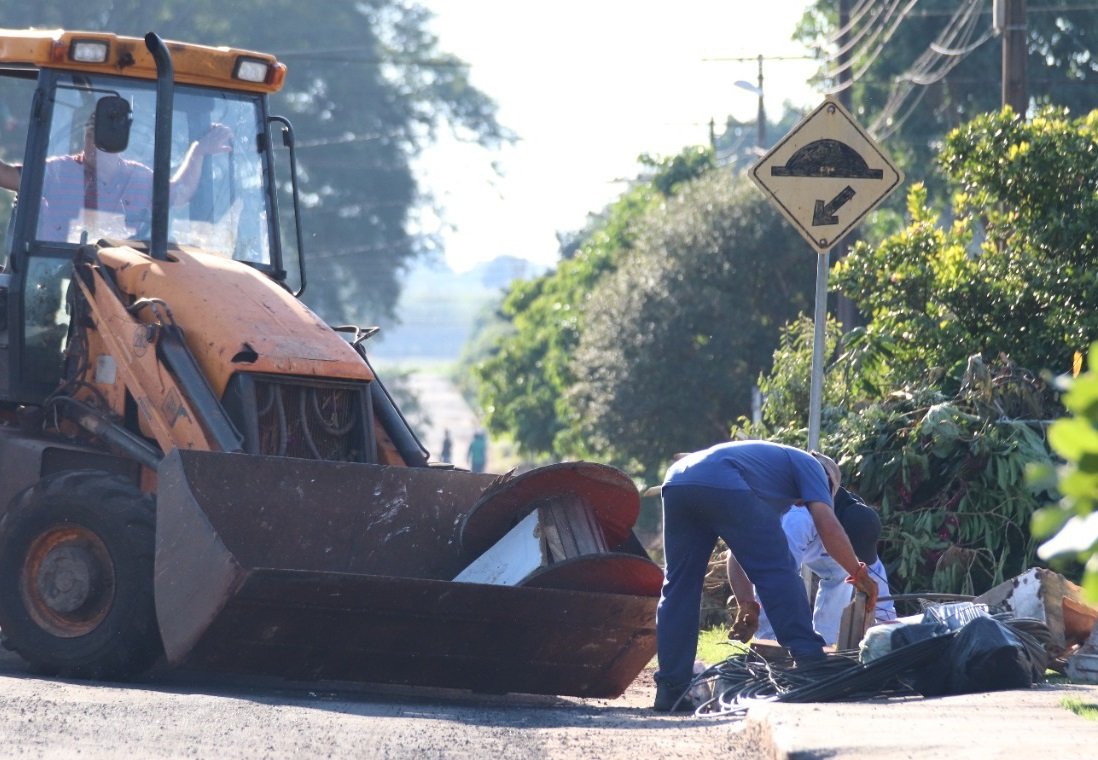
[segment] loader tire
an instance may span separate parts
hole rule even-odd
[[[156,617],[153,593],[155,538],[155,510],[152,498],[141,493],[129,479],[96,470],[78,470],[49,475],[19,495],[0,522],[0,628],[4,646],[22,655],[36,672],[66,677],[96,679],[124,679],[145,672],[163,652]]]

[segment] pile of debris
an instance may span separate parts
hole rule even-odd
[[[772,644],[756,642],[748,652],[731,657],[697,675],[691,689],[699,715],[745,715],[751,704],[760,701],[801,702],[927,697],[1029,687],[1044,680],[1049,669],[1065,674],[1074,681],[1098,682],[1098,609],[1083,602],[1081,589],[1053,571],[1035,568],[970,600],[943,602],[924,601],[920,612],[894,622],[857,630],[856,647],[840,648],[818,664],[794,666],[786,651]]]
[[[1098,683],[1098,608],[1086,603],[1081,588],[1055,572],[1039,568],[1033,568],[975,598],[974,602],[986,604],[992,612],[1007,615],[1014,618],[1033,618],[1046,624],[1049,630],[1048,651],[1050,668],[1078,682]]]

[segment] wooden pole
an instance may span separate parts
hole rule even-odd
[[[1026,0],[1000,0],[1004,5],[1002,36],[1002,107],[1010,106],[1018,117],[1024,117],[1028,109],[1027,70]]]

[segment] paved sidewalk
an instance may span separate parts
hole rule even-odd
[[[1098,685],[1044,684],[1030,689],[889,702],[824,703],[802,704],[766,703],[751,707],[747,720],[751,731],[769,745],[775,760],[823,758],[890,760],[902,758],[1006,758],[1032,760],[1054,760],[1098,757],[1098,721],[1082,718],[1061,705],[1066,698],[1098,708]]]

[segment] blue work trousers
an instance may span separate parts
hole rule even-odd
[[[823,658],[823,639],[813,631],[812,613],[798,569],[790,552],[777,510],[748,490],[732,490],[703,486],[670,484],[663,487],[665,578],[656,618],[658,666],[656,680],[673,686],[690,682],[697,646],[701,592],[717,537],[725,541],[752,582],[769,617],[778,641],[799,661]]]

